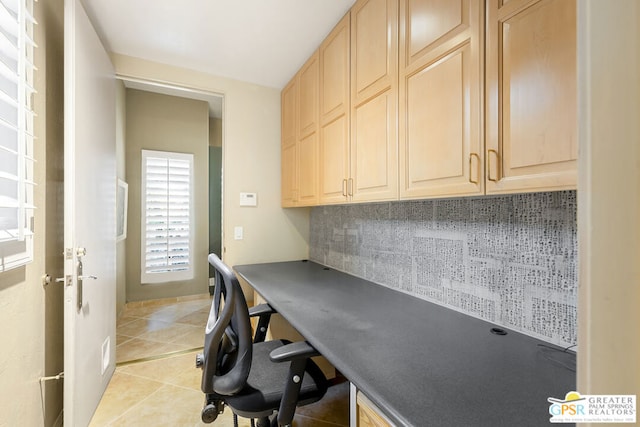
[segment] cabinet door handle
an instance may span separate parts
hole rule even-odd
[[[474,180],[472,177],[472,159],[475,157],[477,160],[478,170],[478,174],[479,176],[480,159],[479,155],[476,153],[470,153],[469,160],[469,179],[470,183],[474,184],[478,184],[479,180],[478,179]]]
[[[490,181],[494,182],[498,182],[500,178],[499,169],[499,155],[497,151],[493,149],[489,149],[488,151],[487,160],[487,179]],[[496,161],[496,178],[492,178],[491,167],[491,158],[490,154],[492,153],[495,155]]]
[[[342,194],[345,198],[346,197],[348,196],[347,191],[347,179],[343,179],[342,186]]]
[[[353,178],[349,178],[348,193],[349,196],[353,197],[353,185],[354,181]]]

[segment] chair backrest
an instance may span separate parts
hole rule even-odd
[[[204,360],[201,388],[204,393],[224,395],[232,395],[238,393],[246,384],[251,365],[252,353],[252,345],[251,327],[247,304],[241,287],[236,276],[230,268],[222,262],[216,254],[209,254],[208,260],[215,270],[215,285],[214,296],[205,331]]]

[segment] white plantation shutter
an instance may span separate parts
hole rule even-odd
[[[33,131],[34,115],[32,108],[32,99],[35,92],[33,87],[34,67],[33,63],[35,44],[33,34],[35,21],[32,14],[34,0],[0,0],[0,272],[28,263],[33,259],[33,194],[34,181]]]
[[[154,283],[193,279],[193,228],[192,224],[193,210],[193,155],[189,154],[142,150],[142,252],[141,279],[142,283]]]

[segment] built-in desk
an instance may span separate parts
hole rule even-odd
[[[290,262],[236,266],[235,270],[276,310],[342,373],[371,399],[397,426],[548,426],[548,397],[564,398],[567,392],[575,388],[575,355],[509,329],[503,337],[490,332],[495,325],[320,265],[312,262],[296,261]]]

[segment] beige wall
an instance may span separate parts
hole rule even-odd
[[[208,107],[207,102],[130,89],[126,89],[126,174],[129,189],[128,228],[126,243],[126,294],[127,302],[206,293],[208,289],[208,154],[209,136]],[[141,233],[141,149],[189,153],[194,154],[194,207],[195,213],[194,280],[149,284],[140,284]]]
[[[35,125],[35,157],[37,161],[35,169],[35,204],[38,208],[35,212],[34,233],[34,261],[25,267],[19,268],[0,274],[0,318],[2,341],[0,355],[0,426],[51,426],[62,411],[62,381],[45,382],[42,394],[39,382],[41,376],[58,374],[63,368],[62,348],[63,290],[58,283],[43,287],[41,279],[46,272],[55,277],[62,277],[62,217],[63,71],[63,0],[51,0],[35,4],[35,16],[39,23],[36,29],[36,41],[38,45],[35,61],[37,68],[35,85],[38,92],[33,100],[37,115]]]
[[[280,207],[280,90],[274,89],[135,58],[114,54],[112,58],[116,69],[116,73],[123,77],[151,80],[224,95],[223,130],[223,245],[226,250],[222,258],[230,265],[308,258],[308,239],[309,213],[307,209],[285,210]],[[258,196],[258,208],[239,207],[239,192],[256,192]],[[242,226],[244,230],[244,240],[233,240],[233,226]]]
[[[118,178],[126,182],[126,158],[125,154],[126,132],[126,90],[122,81],[118,80],[116,82],[116,173]],[[120,315],[126,302],[126,239],[116,243],[116,314]]]
[[[640,3],[636,0],[619,0],[614,3],[592,0],[578,1],[579,136],[580,140],[578,209],[579,265],[580,272],[578,320],[578,392],[586,394],[635,394],[640,396]]]

